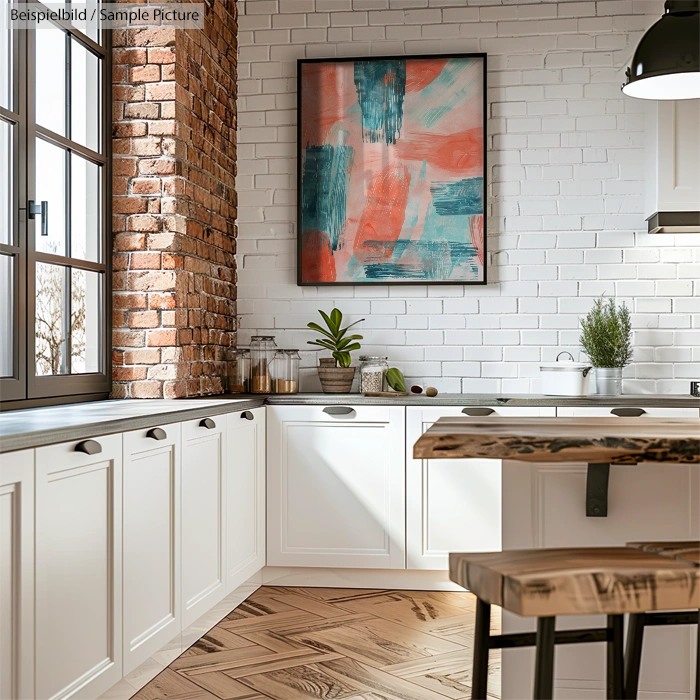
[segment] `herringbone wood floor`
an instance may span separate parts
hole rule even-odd
[[[468,698],[470,694],[475,598],[467,593],[315,588],[288,588],[262,587],[134,696],[134,700],[433,700]],[[492,650],[488,695],[500,698],[500,652]],[[496,613],[493,632],[500,631]]]

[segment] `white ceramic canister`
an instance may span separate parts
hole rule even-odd
[[[592,368],[590,364],[575,362],[570,352],[565,351],[558,354],[554,363],[540,363],[541,389],[543,395],[556,396],[586,396],[589,392],[590,375]],[[569,355],[569,360],[558,360],[563,355]]]

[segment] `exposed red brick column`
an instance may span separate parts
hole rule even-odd
[[[177,31],[169,28],[117,31],[113,35],[113,233],[113,397],[145,398],[194,396],[222,392],[226,349],[235,343],[236,290],[235,279],[236,194],[234,189],[236,149],[236,7],[233,1],[215,0],[207,11],[204,31]]]

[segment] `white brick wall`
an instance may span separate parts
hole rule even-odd
[[[524,2],[516,0],[240,0],[238,190],[239,194],[238,289],[242,345],[256,332],[275,333],[279,346],[303,349],[302,391],[316,390],[315,353],[304,350],[312,336],[304,325],[335,304],[352,320],[363,317],[364,352],[385,354],[413,381],[433,385],[445,392],[538,392],[538,361],[552,359],[561,348],[578,355],[578,317],[588,311],[593,297],[605,293],[625,300],[634,313],[636,362],[626,370],[626,391],[688,393],[688,378],[700,376],[700,340],[700,236],[647,236],[643,216],[643,104],[621,94],[622,73],[643,31],[662,14],[663,0]],[[488,52],[488,230],[489,284],[485,286],[296,287],[296,216],[296,58],[483,51]]]

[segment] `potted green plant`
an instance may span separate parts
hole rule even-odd
[[[596,369],[596,384],[598,394],[609,395],[621,395],[622,369],[631,362],[633,352],[630,312],[624,302],[618,307],[614,298],[601,298],[595,300],[592,308],[585,318],[581,319],[582,332],[580,338],[581,347]]]
[[[349,329],[365,319],[361,319],[342,328],[343,315],[339,309],[334,308],[329,315],[319,309],[327,328],[313,322],[308,323],[307,327],[325,336],[307,343],[330,350],[333,358],[324,358],[320,360],[318,372],[323,391],[327,393],[346,393],[350,392],[355,373],[355,368],[351,366],[351,351],[360,349],[361,345],[358,341],[364,337],[356,334],[346,335]]]

